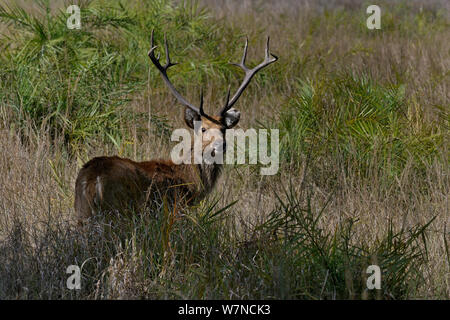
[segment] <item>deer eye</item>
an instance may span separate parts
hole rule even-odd
[[[206,132],[206,128],[203,127],[202,130],[202,132]]]

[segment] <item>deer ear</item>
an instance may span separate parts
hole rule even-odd
[[[199,114],[191,109],[187,107],[185,109],[185,116],[184,118],[186,125],[192,129],[194,129],[194,121],[201,121],[201,118]]]
[[[226,112],[222,120],[228,130],[229,129],[233,128],[239,121],[240,119],[240,112],[237,110],[233,108],[232,108]]]

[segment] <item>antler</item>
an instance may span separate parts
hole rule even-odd
[[[248,39],[247,37],[242,58],[240,63],[231,63],[241,68],[245,72],[245,76],[240,86],[237,91],[229,102],[229,92],[228,95],[227,102],[223,108],[220,112],[220,115],[224,115],[237,101],[242,93],[248,85],[253,77],[258,71],[272,63],[278,60],[278,57],[270,53],[269,48],[269,36],[267,39],[265,54],[265,57],[264,61],[252,69],[249,69],[245,64],[246,59],[247,55],[248,43]]]
[[[192,104],[187,101],[176,89],[171,82],[167,74],[167,70],[178,63],[171,62],[169,52],[166,36],[164,36],[164,43],[166,59],[166,63],[163,67],[159,61],[159,54],[157,58],[154,52],[157,47],[158,46],[154,46],[154,30],[152,30],[151,37],[151,48],[148,54],[149,57],[153,63],[161,73],[163,79],[170,90],[180,103],[189,108],[200,115],[216,123],[221,124],[217,120],[206,114],[203,109],[203,91],[202,89],[200,108],[198,108]]]
[[[217,124],[221,124],[222,123],[218,121],[205,113],[203,107],[203,87],[201,90],[200,105],[200,107],[199,114],[204,117]]]
[[[203,89],[201,93],[201,103],[199,108],[190,103],[178,92],[169,79],[167,73],[167,69],[179,63],[174,63],[170,61],[169,51],[166,36],[164,36],[164,43],[166,59],[166,63],[163,67],[159,61],[159,54],[157,58],[154,52],[157,46],[154,46],[154,30],[151,31],[151,48],[148,55],[151,60],[160,72],[167,86],[180,103],[202,116],[217,124],[221,124],[221,122],[206,114],[203,108]],[[235,104],[256,73],[263,68],[278,60],[277,56],[270,53],[269,46],[269,36],[267,39],[264,61],[250,70],[245,64],[248,46],[248,37],[246,41],[243,55],[240,63],[231,63],[234,65],[238,66],[245,72],[245,76],[238,90],[230,100],[230,87],[228,90],[227,98],[224,106],[219,113],[222,119],[228,110]]]
[[[165,45],[166,63],[163,67],[159,61],[159,54],[157,58],[153,51],[158,47],[154,45],[154,30],[152,30],[151,37],[151,48],[148,54],[149,57],[153,63],[157,68],[160,72],[166,84],[170,90],[180,103],[198,113],[200,112],[198,108],[193,105],[186,100],[184,98],[175,88],[169,79],[167,74],[167,70],[172,66],[176,65],[178,63],[171,63],[170,58],[168,47],[166,36],[164,38]]]

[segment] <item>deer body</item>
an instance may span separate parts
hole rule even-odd
[[[137,211],[141,210],[155,202],[161,203],[164,198],[172,202],[187,205],[191,205],[204,198],[213,187],[220,174],[221,168],[220,164],[178,165],[169,160],[158,160],[139,162],[113,156],[115,157],[97,157],[86,163],[80,171],[76,184],[76,190],[75,209],[80,220],[84,220],[94,216],[97,212],[119,208]]]
[[[155,204],[161,205],[163,201],[180,206],[191,205],[203,199],[213,188],[221,172],[222,164],[202,162],[196,165],[192,158],[189,164],[176,164],[171,160],[156,160],[140,162],[114,156],[112,157],[96,157],[87,162],[80,171],[76,180],[75,191],[75,210],[80,224],[90,218],[106,211],[128,211],[135,213]],[[188,127],[195,130],[202,138],[202,151],[209,150],[212,154],[225,153],[226,146],[225,135],[225,130],[235,126],[239,122],[240,113],[232,107],[247,86],[254,74],[264,67],[277,60],[277,57],[270,54],[267,40],[266,55],[265,60],[253,69],[248,69],[245,65],[248,41],[245,46],[242,61],[236,65],[242,68],[246,74],[243,82],[230,101],[230,89],[225,104],[218,116],[210,116],[203,111],[203,93],[200,100],[200,109],[185,100],[174,87],[167,76],[167,69],[174,65],[170,60],[167,41],[165,41],[166,64],[162,66],[154,55],[153,36],[152,32],[151,42],[150,59],[160,72],[167,85],[178,101],[186,107],[184,117],[186,123]],[[194,126],[195,121],[202,123],[199,127]],[[214,130],[220,134],[207,135]]]

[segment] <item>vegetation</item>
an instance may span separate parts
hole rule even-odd
[[[68,29],[65,1],[7,1],[0,4],[0,196],[0,299],[113,299],[118,298],[187,299],[448,299],[450,295],[449,213],[448,145],[450,45],[448,12],[440,1],[382,1],[382,30],[366,29],[366,2],[336,0],[327,5],[306,5],[300,1],[230,3],[226,1],[203,2],[157,0],[135,1],[80,1],[82,29]],[[281,59],[257,75],[236,106],[242,113],[241,128],[273,128],[280,130],[280,171],[274,176],[260,176],[254,165],[226,166],[217,187],[205,201],[183,212],[169,212],[167,208],[151,217],[139,215],[118,221],[112,226],[99,224],[81,232],[75,227],[73,205],[74,182],[80,166],[94,155],[118,155],[140,160],[170,156],[172,128],[182,127],[182,111],[148,59],[150,33],[154,28],[156,42],[160,46],[166,33],[174,61],[181,63],[171,70],[171,79],[189,100],[198,101],[201,87],[205,88],[206,110],[216,110],[223,103],[229,83],[236,87],[243,73],[228,62],[240,60],[246,34],[249,38],[249,62],[251,66],[262,58],[266,35],[271,34],[271,51]],[[73,291],[66,288],[66,267],[74,264],[82,267],[82,289]],[[382,269],[382,290],[368,290],[366,268],[374,263]]]

